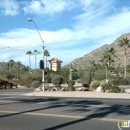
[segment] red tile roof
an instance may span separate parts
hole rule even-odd
[[[62,61],[61,60],[57,58],[53,58],[50,60],[47,61],[54,62],[64,62]]]

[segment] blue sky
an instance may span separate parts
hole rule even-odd
[[[50,53],[50,57],[48,59],[54,58],[58,58],[63,61],[62,65],[68,64],[76,58],[81,57],[87,54],[93,50],[105,44],[110,44],[117,38],[123,34],[130,32],[130,0],[0,0],[0,53],[1,57],[0,62],[7,61],[11,59],[17,61],[21,61],[23,64],[28,65],[28,56],[26,55],[26,51],[31,50],[31,51],[35,50],[42,51],[42,43],[34,25],[33,22],[28,22],[27,19],[30,18],[34,20],[37,26],[44,41],[45,47]],[[31,59],[33,69],[35,64],[34,57],[32,54]],[[38,61],[42,59],[42,55],[38,55]]]

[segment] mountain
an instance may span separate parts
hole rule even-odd
[[[119,38],[118,38],[112,43],[108,45],[109,44],[106,44],[98,48],[87,54],[82,57],[74,59],[72,62],[73,67],[77,67],[75,66],[76,64],[74,63],[78,63],[78,66],[82,68],[86,66],[89,62],[89,61],[93,61],[94,59],[95,63],[98,63],[101,58],[102,55],[107,48],[109,48],[113,47],[115,49],[116,53],[115,53],[117,57],[116,59],[115,57],[115,66],[121,64],[119,65],[123,66],[124,54],[124,50],[123,48],[119,46],[119,40],[122,40],[122,38],[126,38],[127,37],[130,41],[130,33],[126,34],[121,35]],[[130,64],[130,52],[129,54],[130,49],[128,49],[128,54],[129,52],[127,59],[127,64]]]

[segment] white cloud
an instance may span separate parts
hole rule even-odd
[[[76,58],[84,55],[100,46],[104,44],[108,44],[112,43],[115,39],[124,33],[129,32],[130,24],[130,12],[128,8],[124,8],[116,10],[113,14],[109,12],[113,11],[112,0],[108,1],[109,0],[70,0],[72,5],[71,8],[67,8],[70,2],[63,0],[36,0],[31,2],[28,6],[24,7],[24,11],[27,13],[44,14],[51,14],[58,13],[62,12],[66,10],[70,10],[75,8],[79,9],[83,7],[80,11],[82,10],[82,13],[74,17],[75,23],[73,23],[73,28],[69,29],[70,28],[63,28],[55,31],[39,30],[42,37],[45,42],[46,49],[48,49],[51,55],[48,59],[55,57],[59,58],[63,60],[63,64],[67,64]],[[0,46],[13,46],[17,48],[21,49],[21,50],[15,49],[11,49],[2,50],[4,58],[9,59],[9,55],[18,59],[24,63],[24,64],[28,64],[28,56],[24,55],[27,50],[32,50],[36,49],[38,50],[42,50],[41,46],[42,44],[41,40],[38,34],[35,29],[33,30],[28,29],[24,28],[22,29],[15,29],[9,32],[0,35]],[[40,54],[38,58],[39,60],[43,57]],[[23,49],[26,51],[21,51]],[[32,55],[32,60],[34,58]]]
[[[14,0],[0,0],[0,11],[5,15],[7,15],[14,16],[19,14],[19,7],[18,3]]]
[[[28,4],[24,7],[23,8],[24,12],[28,14],[28,13],[40,15],[43,14],[49,14],[53,15],[55,13],[59,13],[63,11],[70,10],[75,6],[75,3],[73,1],[59,0],[48,0],[50,1],[44,0],[34,0],[30,2],[28,6]]]

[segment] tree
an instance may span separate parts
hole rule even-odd
[[[108,79],[108,68],[109,70],[112,64],[113,62],[114,64],[114,58],[116,57],[115,53],[115,49],[113,48],[108,48],[103,54],[100,61],[101,62],[102,62],[104,66],[105,64],[106,72],[106,79]]]
[[[130,41],[127,37],[125,38],[121,38],[123,39],[119,40],[119,46],[123,48],[124,48],[124,77],[126,80],[127,73],[126,69],[127,63],[127,50],[130,46]]]
[[[60,75],[55,75],[52,79],[52,83],[57,87],[61,87],[62,82],[63,84],[64,78],[64,77]]]
[[[47,66],[47,57],[51,56],[50,55],[50,54],[47,49],[46,51],[45,49],[44,54],[46,57],[46,68]]]
[[[14,67],[15,61],[12,59],[11,59],[7,62],[8,70],[9,71]]]
[[[35,56],[35,70],[37,68],[36,63],[37,65],[37,56],[36,52],[39,52],[36,50],[34,50]]]
[[[25,53],[29,55],[29,67],[31,70],[31,60],[30,55],[33,53],[30,51],[28,51]]]
[[[16,78],[20,78],[20,74],[21,66],[21,62],[19,61],[17,61],[16,65],[17,63],[17,73],[18,71],[17,75],[18,77]]]

